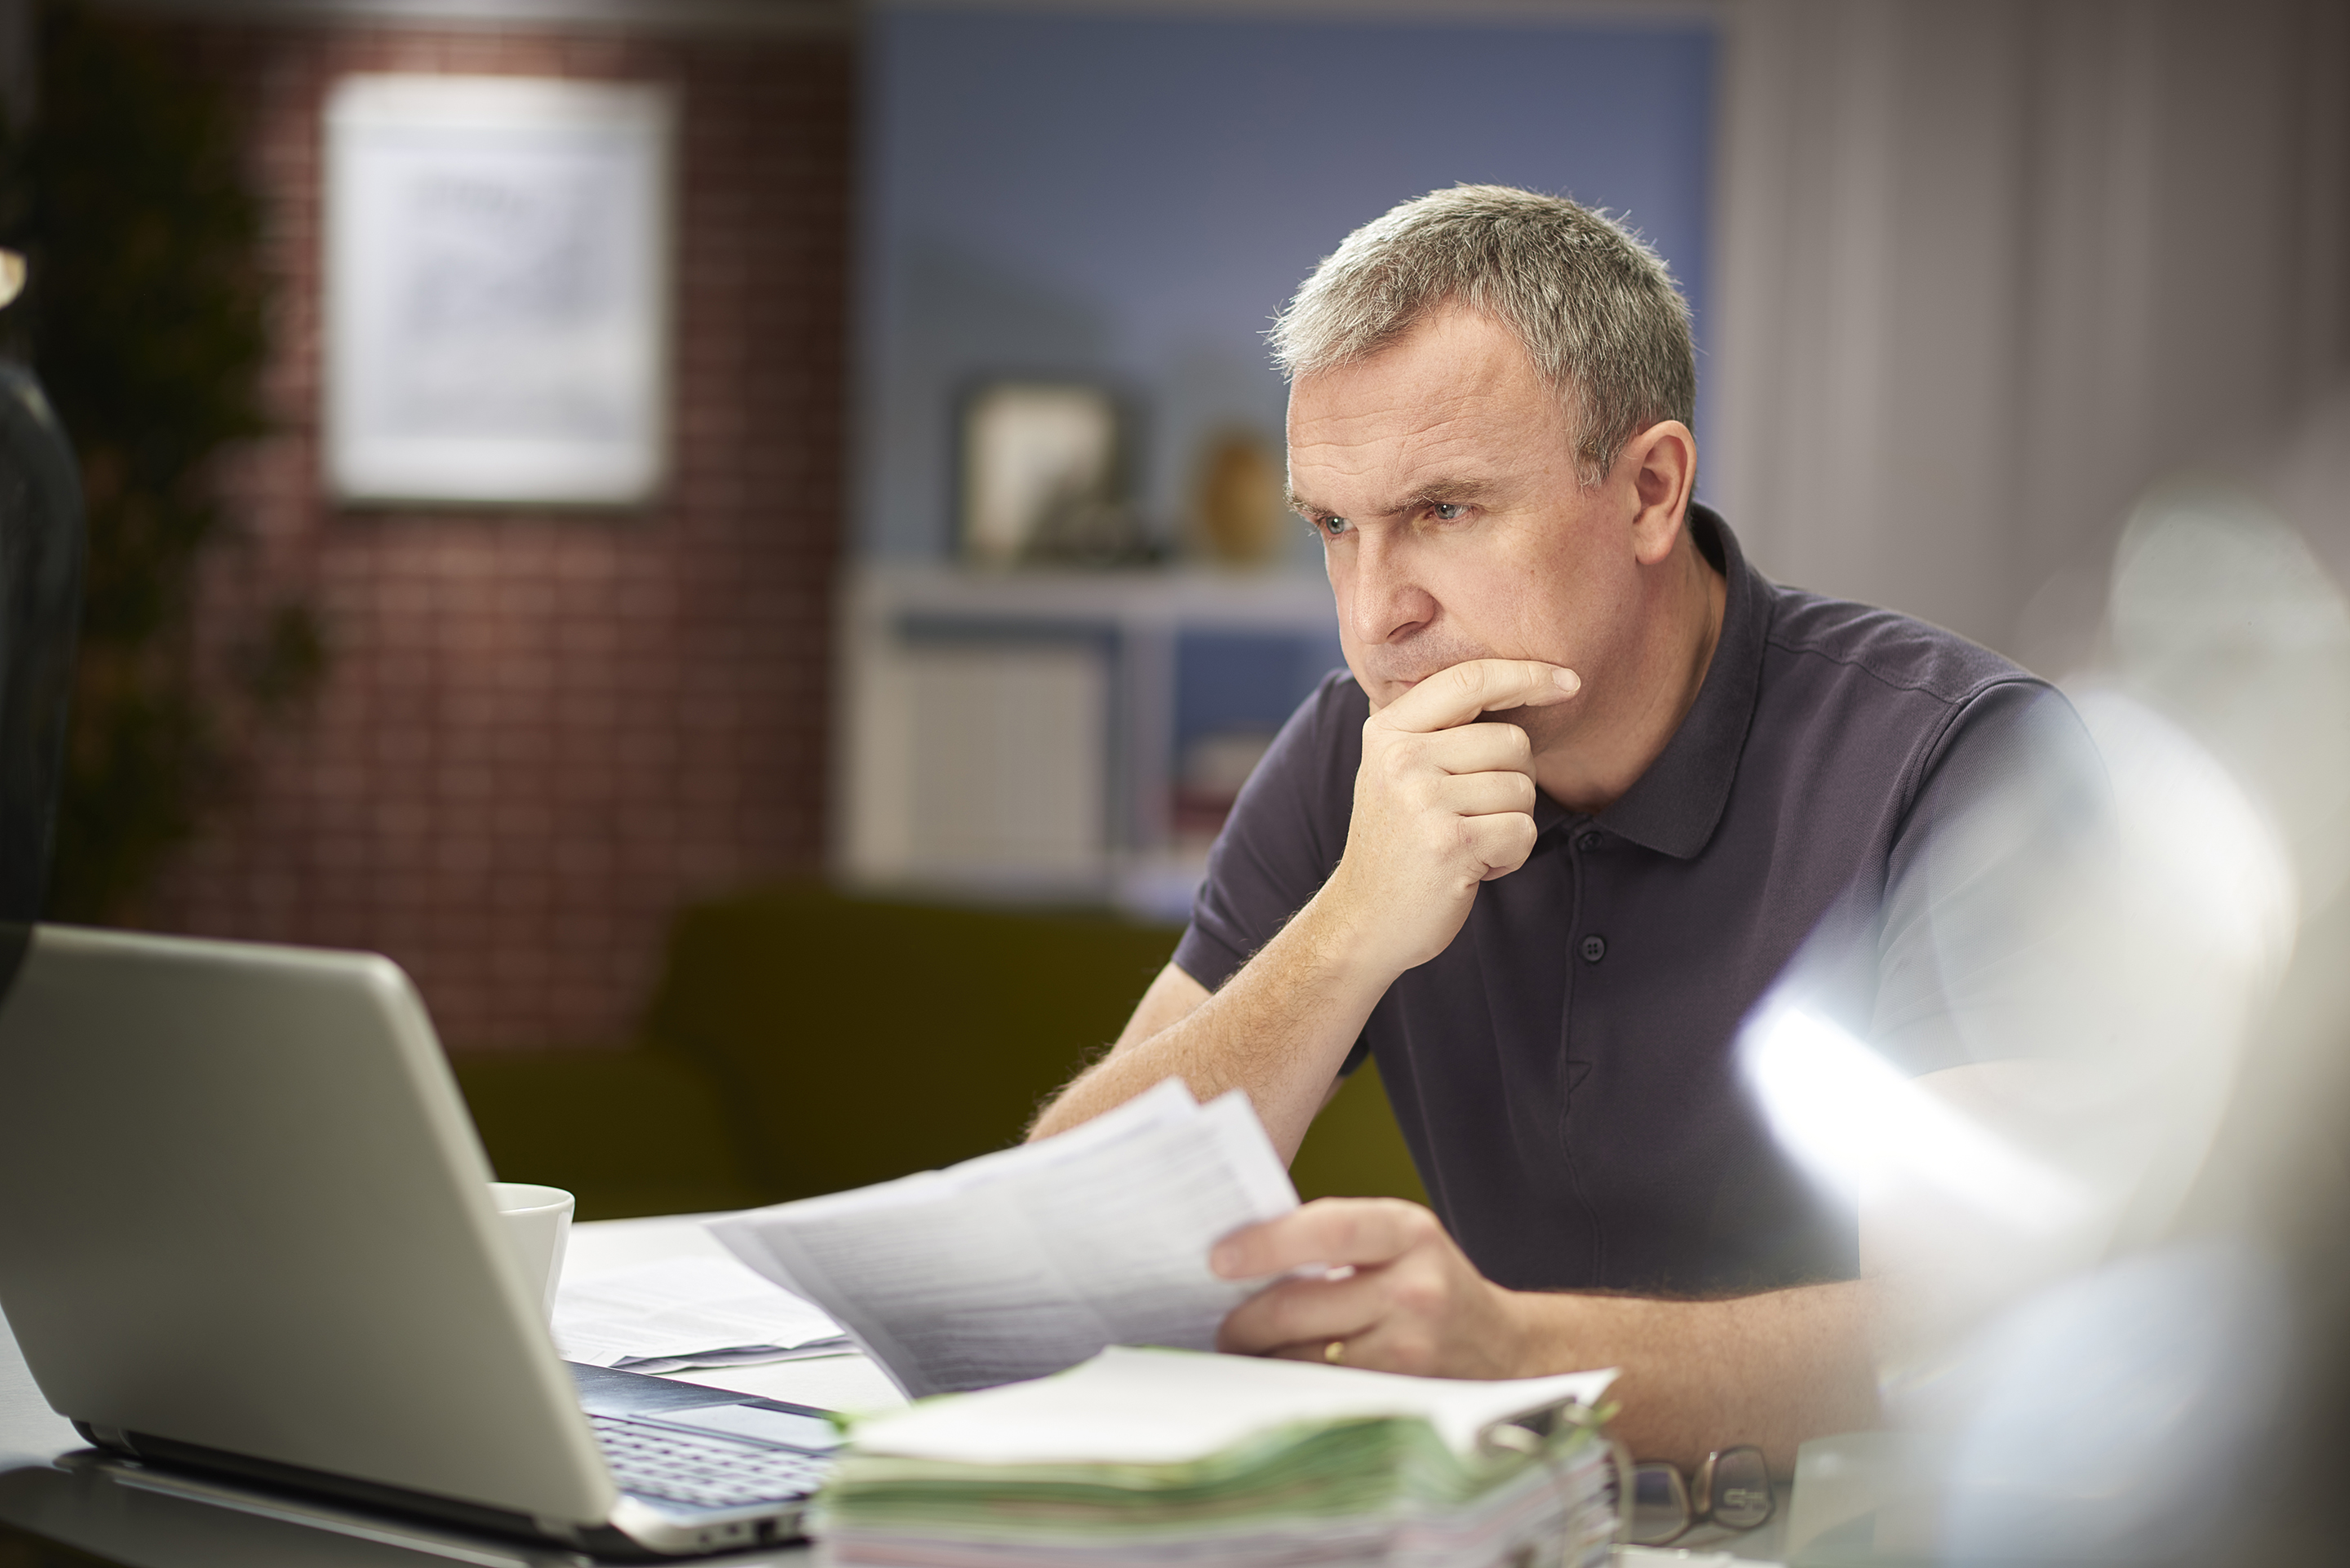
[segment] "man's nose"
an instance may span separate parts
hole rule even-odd
[[[1437,601],[1416,579],[1408,546],[1387,529],[1366,529],[1357,543],[1350,611],[1357,637],[1367,646],[1399,639],[1433,618]]]

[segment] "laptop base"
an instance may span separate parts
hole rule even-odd
[[[62,1456],[55,1467],[84,1480],[233,1512],[480,1568],[595,1568],[598,1565],[682,1561],[712,1568],[808,1568],[814,1551],[805,1540],[775,1542],[682,1559],[650,1552],[612,1530],[598,1532],[606,1540],[565,1547],[536,1535],[524,1521],[520,1528],[483,1526],[476,1518],[449,1517],[468,1508],[457,1503],[445,1513],[432,1501],[402,1496],[393,1504],[343,1498],[320,1484],[336,1480],[288,1469],[299,1480],[281,1482],[203,1465],[133,1459],[102,1449]]]

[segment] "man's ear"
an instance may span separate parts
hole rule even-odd
[[[1616,477],[1628,488],[1635,511],[1631,523],[1635,557],[1642,566],[1654,566],[1668,558],[1679,535],[1693,487],[1696,462],[1694,434],[1679,421],[1666,420],[1650,426],[1633,436],[1623,448],[1616,466]]]

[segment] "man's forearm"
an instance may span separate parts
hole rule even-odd
[[[1873,1281],[1856,1281],[1796,1288],[1745,1297],[1696,1303],[1592,1295],[1523,1293],[1515,1297],[1525,1316],[1527,1373],[1615,1366],[1623,1372],[1610,1397],[1622,1403],[1617,1431],[1638,1459],[1663,1459],[1691,1469],[1713,1449],[1742,1442],[1761,1447],[1774,1478],[1791,1478],[1797,1447],[1813,1437],[1874,1427],[1880,1420],[1873,1352],[1878,1288]]]
[[[1159,1012],[1149,995],[1108,1057],[1076,1080],[1038,1117],[1030,1137],[1057,1133],[1108,1110],[1174,1075],[1203,1098],[1237,1087],[1245,1091],[1284,1158],[1293,1157],[1373,1008],[1398,975],[1440,954],[1458,935],[1483,883],[1522,867],[1536,842],[1533,745],[1524,728],[1483,715],[1570,701],[1581,690],[1575,671],[1534,660],[1471,659],[1419,680],[1367,720],[1343,857],[1312,899],[1211,999],[1191,981],[1186,1003]]]
[[[1293,1158],[1373,1008],[1396,976],[1361,959],[1366,945],[1354,940],[1336,900],[1318,895],[1216,993],[1167,1026],[1138,1038],[1133,1025],[1108,1056],[1075,1080],[1042,1112],[1029,1133],[1032,1138],[1066,1130],[1125,1102],[1170,1076],[1180,1076],[1202,1101],[1236,1086],[1246,1091],[1282,1158]]]

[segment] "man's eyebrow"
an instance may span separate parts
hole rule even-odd
[[[1477,504],[1492,499],[1501,487],[1485,479],[1440,477],[1419,484],[1409,497],[1386,506],[1370,509],[1359,515],[1377,517],[1402,514],[1437,504]],[[1291,489],[1285,499],[1290,509],[1305,515],[1332,515],[1332,512]]]
[[[1460,504],[1482,503],[1492,499],[1500,487],[1489,479],[1461,477],[1440,477],[1420,485],[1411,496],[1390,511],[1397,513],[1414,511],[1440,504]]]

